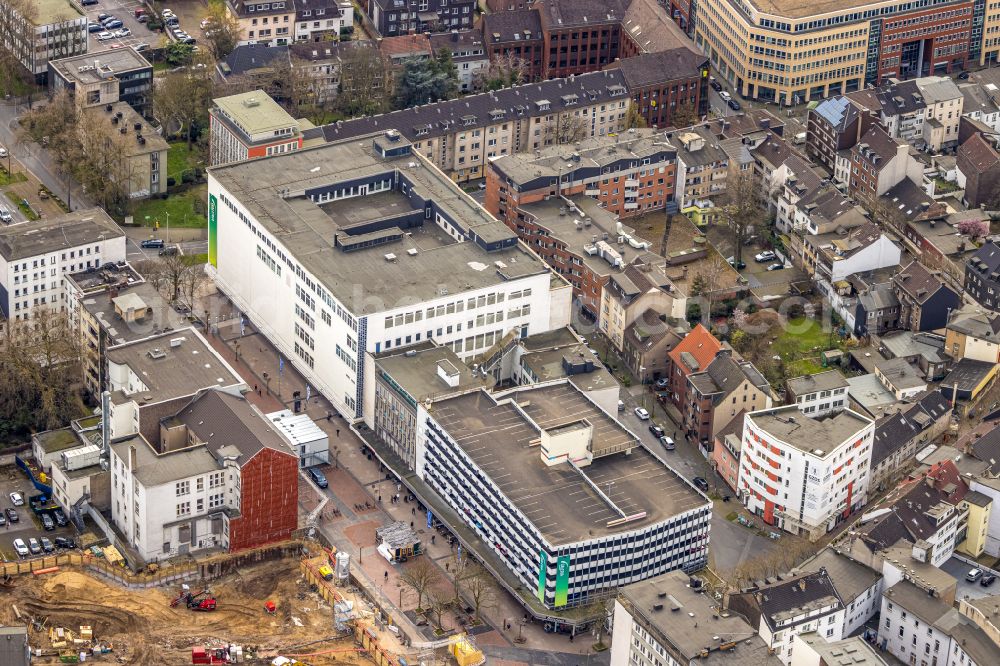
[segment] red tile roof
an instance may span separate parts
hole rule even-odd
[[[698,324],[668,355],[675,366],[682,368],[686,376],[691,372],[705,369],[721,349],[721,344],[702,324]],[[693,356],[698,365],[698,368],[691,368],[682,361],[681,354],[686,352]]]

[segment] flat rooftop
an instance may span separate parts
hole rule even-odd
[[[84,15],[68,0],[34,0],[31,4],[37,8],[37,13],[32,22],[37,26],[39,26],[75,20],[80,18]]]
[[[582,390],[589,391],[617,385],[617,381],[587,347],[586,344],[577,342],[566,346],[527,352],[522,357],[522,364],[531,369],[540,383],[565,377]],[[568,375],[563,365],[564,357],[576,362],[590,361],[595,367],[592,371]]]
[[[85,294],[81,301],[82,307],[91,315],[98,320],[108,335],[110,345],[118,345],[144,339],[150,336],[187,328],[190,324],[186,317],[175,311],[150,282],[141,282],[116,291],[118,296],[113,296],[110,290],[98,293]],[[137,299],[152,310],[149,316],[129,322],[125,321],[116,313],[115,300],[131,297],[134,305],[139,305]]]
[[[887,662],[860,636],[855,636],[838,641],[829,642],[815,632],[810,632],[805,634],[798,635],[798,639],[806,643],[820,658],[820,663],[826,664],[830,666],[886,666]]]
[[[550,232],[553,237],[566,244],[568,250],[580,257],[584,265],[596,274],[602,276],[621,272],[625,266],[639,257],[645,262],[662,266],[665,262],[664,258],[646,249],[649,242],[642,239],[631,227],[622,224],[622,232],[644,246],[637,248],[628,243],[618,244],[617,217],[600,206],[597,200],[581,195],[568,198],[575,210],[571,209],[566,200],[557,197],[520,206],[520,210],[536,218],[536,222]],[[621,266],[617,267],[608,259],[602,258],[598,243],[605,243],[621,257]]]
[[[271,132],[295,125],[295,119],[267,94],[261,91],[250,91],[245,93],[214,99],[214,103],[218,110],[231,122],[247,135]]]
[[[96,54],[92,53],[77,55],[62,59],[50,61],[50,65],[68,80],[85,85],[99,82],[110,78],[119,73],[133,71],[145,68],[151,69],[152,65],[131,47],[111,49]]]
[[[781,407],[748,413],[747,418],[753,420],[756,425],[776,438],[807,453],[824,456],[844,442],[856,436],[865,429],[873,426],[874,421],[850,410],[844,410],[832,415],[812,417],[801,413],[796,405],[787,405]]]
[[[550,544],[557,546],[645,527],[706,505],[707,499],[673,470],[641,445],[637,437],[568,383],[515,391],[493,396],[482,390],[435,403],[430,412],[440,425],[513,504],[530,520]],[[537,444],[541,429],[553,429],[571,425],[585,418],[592,424],[594,450],[629,446],[631,453],[619,452],[599,457],[578,472],[565,462],[549,467],[542,462]],[[645,517],[608,528],[607,523],[622,518],[595,490],[593,486],[608,490],[613,503],[630,515],[645,512]]]
[[[112,393],[112,399],[117,405],[137,397],[144,402],[157,402],[190,395],[208,387],[225,387],[241,385],[245,382],[230,365],[192,328],[186,328],[143,339],[108,349],[107,354],[109,364],[126,365],[136,374],[146,387],[129,396],[119,390]],[[173,346],[174,340],[179,341],[179,345]]]
[[[748,3],[764,14],[774,15],[793,19],[839,13],[870,5],[874,6],[882,3],[871,0],[845,0],[841,2],[834,0],[748,0]],[[730,0],[734,6],[739,11],[739,4]]]
[[[680,571],[675,571],[623,587],[619,596],[632,606],[631,611],[647,629],[659,634],[682,653],[686,662],[730,664],[761,664],[767,656],[767,650],[757,633],[742,616],[733,612],[727,613],[728,618],[717,614],[720,610],[718,602],[701,590],[691,589],[689,576]],[[708,658],[698,658],[703,650],[709,650]],[[761,661],[748,661],[752,657]]]
[[[392,381],[418,403],[430,398],[478,386],[492,388],[493,384],[492,378],[482,378],[473,374],[471,368],[464,363],[456,353],[446,346],[439,346],[432,342],[422,342],[410,347],[395,349],[376,355],[375,360],[377,369],[391,377]],[[459,384],[455,387],[450,386],[438,373],[439,367],[457,374]]]
[[[787,384],[789,390],[797,396],[805,395],[824,390],[828,391],[847,387],[848,383],[846,379],[839,370],[834,369],[811,375],[806,375],[788,379]]]
[[[125,131],[121,135],[127,155],[131,157],[169,150],[169,144],[132,106],[125,102],[119,101],[109,105],[90,107],[83,110],[84,114],[89,122],[98,123],[111,123],[112,126]],[[118,122],[113,121],[117,116]]]
[[[124,232],[105,211],[99,208],[92,208],[68,213],[61,216],[3,226],[0,230],[0,254],[9,261],[18,260],[98,242],[124,236]]]
[[[262,226],[282,243],[296,260],[355,314],[364,315],[395,308],[398,303],[414,303],[501,284],[511,279],[549,273],[548,266],[516,240],[516,236],[423,157],[412,153],[383,157],[372,145],[383,134],[336,142],[288,154],[212,168],[208,173]],[[346,252],[335,244],[360,238],[344,230],[392,211],[403,212],[400,196],[354,198],[331,207],[316,203],[308,194],[352,181],[381,177],[408,182],[407,195],[410,201],[425,200],[464,229],[464,243],[450,236],[432,220],[422,220],[415,226],[385,228],[399,232],[396,241]],[[401,138],[391,148],[403,151],[410,145]],[[487,251],[475,239],[500,250]],[[361,211],[374,199],[375,210]],[[410,212],[423,212],[411,203]],[[365,285],[360,299],[356,287]]]

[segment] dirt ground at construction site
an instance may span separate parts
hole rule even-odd
[[[308,585],[295,559],[261,563],[211,583],[210,589],[218,604],[215,612],[197,612],[180,605],[171,608],[170,603],[181,589],[163,588],[129,590],[79,570],[65,569],[51,574],[16,577],[11,586],[0,588],[0,624],[28,624],[32,647],[49,647],[49,628],[60,627],[77,633],[81,625],[90,625],[95,640],[113,645],[113,652],[86,659],[98,663],[155,664],[190,664],[192,646],[222,647],[228,643],[256,647],[259,660],[248,663],[271,663],[263,657],[302,655],[296,658],[310,666],[372,663],[358,653],[352,636],[337,637],[332,608]],[[33,660],[32,664],[60,663],[58,654]],[[276,602],[276,613],[268,614],[264,608],[266,601]],[[14,606],[22,617],[16,618]]]

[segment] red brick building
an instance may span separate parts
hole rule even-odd
[[[969,55],[974,1],[906,13],[882,21],[879,68],[879,81],[890,77],[911,78],[936,74],[945,74],[964,67]]]
[[[482,21],[483,39],[488,57],[492,63],[499,63],[506,67],[520,66],[522,73],[522,83],[543,79],[544,71],[543,63],[544,43],[539,12],[534,9],[521,9],[484,15]]]
[[[173,419],[185,426],[192,440],[202,442],[216,458],[230,460],[239,471],[238,506],[228,508],[229,551],[237,551],[289,539],[298,525],[298,459],[288,443],[245,398],[221,391],[211,390],[203,393]]]
[[[613,63],[610,68],[619,68],[622,72],[636,108],[649,127],[663,128],[672,126],[677,108],[689,109],[700,118],[708,114],[708,99],[709,61],[705,57],[686,48],[676,48],[668,51],[641,54]]]
[[[539,11],[544,40],[544,77],[549,78],[563,77],[602,69],[619,57],[621,38],[621,23],[624,18],[627,3],[620,0],[539,0],[532,5]]]

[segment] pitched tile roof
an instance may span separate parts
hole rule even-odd
[[[561,29],[576,26],[586,26],[620,22],[626,14],[627,0],[538,0],[533,5],[541,10],[543,23],[550,29]]]
[[[707,368],[721,348],[721,343],[699,322],[669,354],[672,361],[677,367],[686,369],[685,374],[692,372],[697,372]],[[687,354],[683,358],[682,354]]]
[[[995,145],[988,141],[982,133],[975,133],[959,146],[958,153],[980,172],[984,172],[1000,164],[1000,154]]]
[[[874,124],[862,138],[859,143],[852,148],[852,153],[856,153],[878,171],[884,169],[892,158],[896,157],[899,146],[905,145],[903,141],[894,139],[878,124]]]
[[[896,413],[884,416],[876,421],[871,458],[871,466],[875,467],[895,452],[906,447],[913,438],[919,436],[922,431],[921,427],[914,421],[904,414]]]
[[[269,448],[285,454],[293,455],[290,445],[271,423],[244,398],[224,391],[210,389],[196,397],[173,418],[185,424],[217,457],[239,456],[238,463],[243,465],[264,448]]]
[[[533,39],[542,40],[542,31],[539,11],[534,8],[529,9],[517,10],[485,14],[483,18],[483,30],[484,40],[489,44],[495,44],[516,41],[520,42]]]
[[[699,75],[700,67],[707,62],[707,58],[684,47],[676,47],[670,50],[641,54],[612,63],[609,68],[620,68],[628,85],[633,89],[653,85],[667,80],[694,77]]]
[[[655,0],[630,0],[621,26],[644,52],[651,53],[679,48],[683,48],[695,53],[695,46],[675,21],[671,19],[668,11]]]
[[[920,304],[924,303],[940,289],[943,285],[942,281],[932,272],[917,261],[912,261],[897,274],[893,279],[894,286],[908,295]]]

